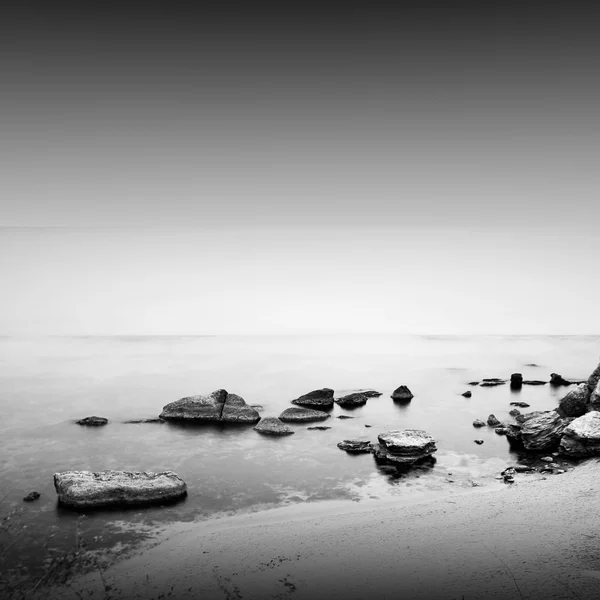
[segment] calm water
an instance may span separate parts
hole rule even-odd
[[[507,377],[515,370],[527,377],[548,380],[551,371],[573,378],[585,378],[596,367],[600,353],[600,337],[267,336],[263,337],[162,337],[0,338],[0,482],[3,511],[23,507],[29,543],[19,551],[29,556],[51,530],[56,546],[72,544],[77,513],[58,508],[52,481],[53,472],[72,469],[174,470],[188,483],[188,499],[169,507],[89,513],[85,522],[86,535],[100,545],[129,542],[169,521],[216,517],[222,514],[279,506],[283,504],[329,500],[370,501],[385,498],[406,499],[471,488],[472,479],[489,486],[499,485],[493,478],[511,459],[508,442],[490,429],[474,430],[472,420],[493,413],[500,419],[508,418],[511,400],[527,401],[533,410],[552,409],[567,390],[530,386],[515,394],[506,386],[484,389],[465,385],[484,377]],[[172,424],[124,424],[124,420],[157,417],[164,405],[181,397],[224,388],[264,407],[261,416],[277,416],[298,395],[320,387],[332,387],[338,396],[362,388],[374,388],[384,395],[351,412],[334,406],[329,431],[308,431],[310,424],[294,425],[296,434],[283,438],[263,437],[244,425],[189,427]],[[336,447],[338,440],[353,438],[376,440],[379,432],[399,428],[423,428],[438,440],[436,467],[399,478],[394,470],[378,468],[371,455],[350,456]],[[408,385],[416,397],[407,406],[394,403],[388,396],[400,384]],[[109,418],[108,427],[81,428],[72,421],[93,414]],[[25,506],[20,499],[34,488],[43,495],[38,502]],[[468,388],[474,392],[469,400],[460,395]],[[335,418],[342,413],[354,417],[345,421]],[[473,443],[475,437],[486,440],[481,447]]]

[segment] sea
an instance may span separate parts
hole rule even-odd
[[[546,385],[513,391],[506,385],[485,389],[468,383],[486,378],[508,378],[517,371],[527,379],[548,380],[553,371],[568,379],[585,379],[597,365],[600,355],[600,336],[281,335],[277,336],[176,336],[0,337],[0,522],[0,544],[6,546],[19,536],[10,550],[11,568],[21,569],[24,578],[48,562],[51,555],[70,549],[84,537],[87,547],[125,552],[154,537],[172,523],[206,520],[294,505],[317,508],[327,503],[401,503],[505,485],[494,478],[518,458],[506,439],[489,427],[474,429],[472,422],[492,414],[501,420],[509,420],[510,402],[521,401],[530,404],[526,411],[553,409],[570,388]],[[261,436],[250,426],[214,424],[190,426],[173,423],[129,423],[125,421],[156,418],[166,404],[185,396],[208,393],[221,387],[244,398],[248,404],[261,405],[261,416],[278,416],[297,396],[322,387],[334,388],[336,397],[362,389],[378,390],[382,395],[351,411],[335,405],[327,422],[292,425],[296,434],[280,438]],[[58,505],[52,474],[68,470],[105,470],[174,471],[187,482],[188,496],[172,505],[78,512]],[[377,440],[378,433],[406,428],[424,429],[437,440],[436,463],[407,473],[378,464],[370,454],[350,455],[336,446],[343,439]],[[409,403],[396,403],[389,396],[399,385],[407,385],[415,396]],[[92,415],[108,418],[108,425],[96,428],[78,426],[74,421]],[[34,489],[42,495],[35,503],[24,503],[22,498]],[[314,425],[329,425],[329,430],[309,430]],[[461,395],[471,389],[470,399]]]

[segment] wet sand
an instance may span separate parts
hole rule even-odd
[[[600,594],[600,460],[592,459],[563,475],[519,474],[514,484],[497,489],[468,492],[421,503],[398,506],[398,502],[346,503],[292,507],[200,523],[174,525],[157,544],[105,571],[104,578],[113,588],[111,598],[156,598],[171,591],[170,598],[233,599],[241,598],[346,599],[404,598],[419,599],[596,599]],[[81,581],[87,590],[101,592],[100,576],[95,572]]]

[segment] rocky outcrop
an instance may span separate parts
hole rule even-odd
[[[318,409],[328,409],[332,407],[334,402],[333,398],[334,394],[334,390],[329,388],[324,388],[312,391],[299,397],[291,402],[291,403],[301,406]]]
[[[335,403],[343,407],[354,407],[361,406],[367,403],[369,397],[362,393],[353,393],[348,395],[335,399]]]
[[[219,389],[207,395],[199,395],[182,398],[165,406],[160,415],[160,419],[176,421],[189,421],[193,422],[204,421],[218,421],[230,423],[256,423],[261,419],[257,410],[247,405],[244,399],[235,394],[229,394],[225,389]]]
[[[560,386],[567,386],[571,385],[571,382],[563,378],[560,374],[554,373],[552,373],[550,377],[550,384],[557,387]]]
[[[377,459],[393,464],[400,467],[409,467],[414,464],[430,457],[437,451],[436,444],[434,438],[426,432],[422,430],[406,429],[408,430],[394,430],[378,435],[379,444],[374,445],[372,452]]]
[[[79,471],[70,471],[54,474],[54,484],[60,504],[76,508],[89,508],[119,505],[130,505],[162,503],[183,497],[188,492],[185,482],[172,471],[155,473],[151,472],[136,472],[108,470],[101,472]]]
[[[330,414],[322,411],[305,408],[299,408],[293,407],[285,410],[280,414],[279,419],[285,422],[304,422],[321,421],[330,418]]]
[[[561,417],[556,410],[544,411],[522,415],[520,437],[526,449],[531,450],[545,450],[557,447],[564,430],[570,422],[571,419]]]
[[[260,421],[254,428],[254,430],[264,435],[281,436],[289,435],[296,433],[292,429],[276,417],[267,417],[260,420]]]
[[[372,448],[370,441],[350,440],[344,440],[338,443],[337,447],[350,453],[370,453]]]
[[[108,419],[102,417],[94,416],[90,416],[76,421],[76,424],[84,426],[103,426],[108,423]]]
[[[600,455],[600,411],[591,411],[584,415],[573,420],[565,429],[560,445],[560,452],[565,455],[575,457],[583,457],[596,456]]]
[[[391,396],[394,400],[405,401],[410,401],[414,396],[408,387],[404,385],[401,385],[393,392]]]
[[[563,417],[579,417],[585,414],[588,409],[589,390],[586,384],[581,384],[570,392],[560,400],[557,412]]]
[[[523,384],[523,377],[521,373],[513,373],[511,376],[510,381],[510,385],[511,389],[521,389],[521,388]]]

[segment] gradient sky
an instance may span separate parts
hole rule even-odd
[[[167,2],[122,3],[91,8],[83,4],[26,5],[1,15],[0,195],[0,333],[125,334],[166,333],[399,332],[424,333],[600,333],[597,308],[600,204],[600,105],[598,15],[564,4],[467,7],[464,3],[405,3],[394,8],[348,5],[337,11],[303,5],[202,8]]]

